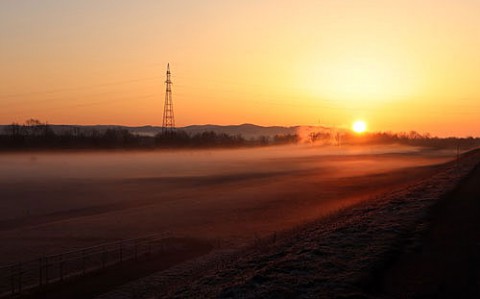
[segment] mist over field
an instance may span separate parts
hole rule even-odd
[[[430,166],[455,158],[455,152],[400,146],[323,147],[309,145],[296,145],[249,149],[219,150],[130,152],[48,152],[4,154],[0,155],[0,239],[3,245],[0,249],[0,264],[101,243],[155,233],[167,232],[174,235],[220,240],[229,246],[237,246],[250,242],[252,238],[289,228],[359,202],[379,193],[421,178],[432,171]]]
[[[143,151],[135,152],[114,151],[102,152],[55,152],[51,153],[43,152],[4,154],[0,155],[2,166],[0,170],[0,179],[7,181],[31,179],[35,181],[49,179],[130,179],[173,177],[180,177],[231,174],[247,172],[257,172],[264,173],[280,171],[287,171],[321,167],[326,168],[338,168],[336,172],[329,175],[348,176],[355,172],[363,172],[378,171],[384,166],[386,170],[395,168],[393,160],[389,161],[392,165],[381,165],[385,163],[374,163],[373,168],[367,167],[369,159],[365,158],[354,163],[366,163],[364,168],[343,167],[347,161],[339,161],[333,162],[326,158],[350,157],[358,155],[391,154],[417,154],[422,152],[422,148],[394,145],[347,147],[333,147],[302,145],[249,149],[199,150],[180,150],[148,152]],[[453,152],[443,151],[436,151],[434,156],[453,155]],[[416,165],[416,161],[405,165],[403,160],[401,166]],[[428,160],[432,157],[425,155]]]

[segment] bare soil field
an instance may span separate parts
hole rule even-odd
[[[332,213],[383,193],[429,176],[437,170],[439,164],[455,158],[455,153],[404,147],[325,148],[310,146],[288,146],[272,148],[210,151],[152,152],[44,153],[1,154],[0,162],[0,265],[54,253],[91,246],[104,242],[126,239],[154,233],[168,233],[174,236],[202,238],[219,243],[225,248],[236,248],[268,234],[281,231]]]
[[[429,176],[356,205],[286,232],[277,239],[264,239],[264,243],[240,251],[231,255],[232,259],[212,255],[213,264],[208,265],[208,259],[199,259],[150,276],[98,297],[102,299],[121,298],[478,298],[478,199],[478,190],[480,151],[474,151],[466,154],[456,162],[446,164]],[[202,263],[207,267],[199,267]]]

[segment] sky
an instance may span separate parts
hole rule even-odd
[[[176,125],[252,123],[265,126],[320,125],[345,128],[358,119],[366,120],[371,131],[407,131],[414,130],[439,136],[480,136],[480,1],[476,0],[312,0],[294,1],[272,0],[179,0],[171,1],[149,0],[89,0],[75,1],[53,0],[1,0],[0,8],[0,124],[22,123],[30,117],[54,124],[114,124],[134,126],[162,124],[166,65],[170,62],[173,84],[172,88]]]

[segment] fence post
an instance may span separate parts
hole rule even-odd
[[[39,286],[40,288],[43,284],[43,274],[42,263],[42,259],[41,256],[38,260],[39,270]]]
[[[45,285],[48,285],[49,281],[49,259],[47,255],[45,258]]]
[[[138,240],[135,240],[134,245],[134,256],[136,262],[138,259]]]
[[[22,264],[20,263],[18,263],[18,288],[20,294],[22,290]]]
[[[63,253],[60,257],[60,262],[59,266],[60,274],[60,280],[63,281],[64,279],[64,256]]]
[[[105,246],[102,246],[102,269],[106,268],[105,267],[106,261],[106,251]]]
[[[10,268],[11,288],[11,294],[14,295],[15,293],[15,282],[14,273],[15,269],[13,264]]]
[[[86,258],[85,249],[83,249],[82,252],[82,274],[85,275],[86,269]]]
[[[120,247],[119,251],[120,257],[119,256],[120,260],[120,263],[124,262],[123,261],[123,243],[124,242],[120,241]]]

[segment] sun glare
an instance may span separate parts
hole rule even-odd
[[[357,133],[360,134],[365,132],[367,128],[367,125],[365,121],[361,120],[358,120],[354,122],[352,126],[352,130]]]
[[[379,103],[387,103],[408,97],[416,91],[418,83],[411,65],[404,63],[400,63],[404,58],[401,54],[395,55],[396,51],[387,47],[373,49],[352,43],[351,47],[355,53],[354,55],[350,52],[345,53],[339,50],[337,54],[331,54],[330,59],[314,63],[315,56],[310,59],[310,65],[306,67],[305,76],[300,76],[303,85],[315,96],[347,106],[374,106]]]

